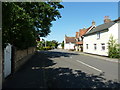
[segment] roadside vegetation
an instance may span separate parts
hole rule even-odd
[[[56,49],[58,47],[59,43],[56,41],[55,40],[49,41],[41,40],[43,41],[37,41],[37,50],[47,50]]]
[[[120,58],[120,44],[118,44],[116,39],[113,38],[113,36],[111,36],[108,43],[108,54],[110,58]]]
[[[63,5],[60,4],[60,2],[2,2],[2,32],[3,40],[2,44],[4,49],[8,43],[14,46],[19,49],[27,49],[29,47],[36,47],[37,43],[36,42],[37,37],[40,35],[40,37],[44,37],[48,35],[49,35],[50,31],[51,33],[50,27],[52,27],[52,21],[56,21],[57,19],[61,18],[61,16],[59,10],[59,9],[64,8]]]
[[[62,49],[64,49],[64,40],[61,45]]]

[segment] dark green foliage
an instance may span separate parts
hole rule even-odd
[[[110,58],[120,58],[120,44],[117,43],[116,40],[114,40],[113,36],[111,36],[109,41],[108,44],[108,54]]]
[[[61,45],[62,47],[63,50],[64,48],[64,40]]]
[[[58,10],[59,9],[64,7],[58,2],[31,2],[33,3],[27,2],[3,2],[2,5],[2,24],[3,46],[4,48],[6,43],[9,43],[15,46],[20,49],[24,49],[29,47],[37,45],[36,44],[36,39],[38,35],[42,36],[46,36],[51,32],[50,28],[52,25],[52,23],[51,22],[56,20],[56,16],[58,18],[62,17],[61,16]]]
[[[44,41],[38,41],[37,44],[37,49],[40,50],[48,50],[57,48],[58,44],[59,45],[57,41],[54,40],[50,41],[46,41],[42,40]]]

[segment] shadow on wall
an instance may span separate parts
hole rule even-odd
[[[111,81],[105,81],[105,80],[102,76],[104,75],[96,75],[88,74],[84,72],[80,71],[82,70],[77,70],[73,71],[72,69],[68,68],[59,67],[57,68],[53,67],[55,68],[49,67],[54,65],[57,63],[55,63],[51,60],[47,58],[45,54],[38,52],[24,65],[24,67],[17,72],[16,72],[14,76],[7,81],[4,86],[4,88],[120,88],[120,83]],[[69,56],[74,54],[69,54],[67,52],[65,56]],[[60,57],[61,56],[64,56],[65,53],[61,53]],[[55,55],[54,55],[55,57],[57,56]]]

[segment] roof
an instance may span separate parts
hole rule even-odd
[[[74,43],[75,43],[75,37],[65,37],[66,43],[71,43],[69,42]]]
[[[83,41],[79,42],[76,42],[76,44],[83,44]]]
[[[106,30],[110,27],[116,23],[112,21],[111,22],[100,25],[88,32],[84,35],[84,36],[95,33],[96,32],[103,31],[101,30]]]
[[[76,38],[78,38],[84,35],[92,26],[90,26],[90,27],[86,29],[84,28],[79,30],[79,32],[76,32]]]
[[[90,28],[85,29],[81,29],[80,32],[80,36],[84,36],[82,35],[86,34],[86,32],[93,26],[88,27]]]

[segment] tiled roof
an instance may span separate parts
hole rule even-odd
[[[88,27],[90,28],[85,29],[81,29],[80,32],[80,36],[84,36],[82,35],[86,34],[86,32],[93,26]]]
[[[65,37],[66,43],[71,43],[69,42],[74,43],[75,43],[75,37]]]
[[[83,44],[83,41],[79,42],[76,42],[76,44]]]
[[[90,31],[85,34],[86,35],[92,34],[96,32],[103,31],[101,30],[106,30],[110,27],[116,23],[112,21],[111,22],[100,25]]]

